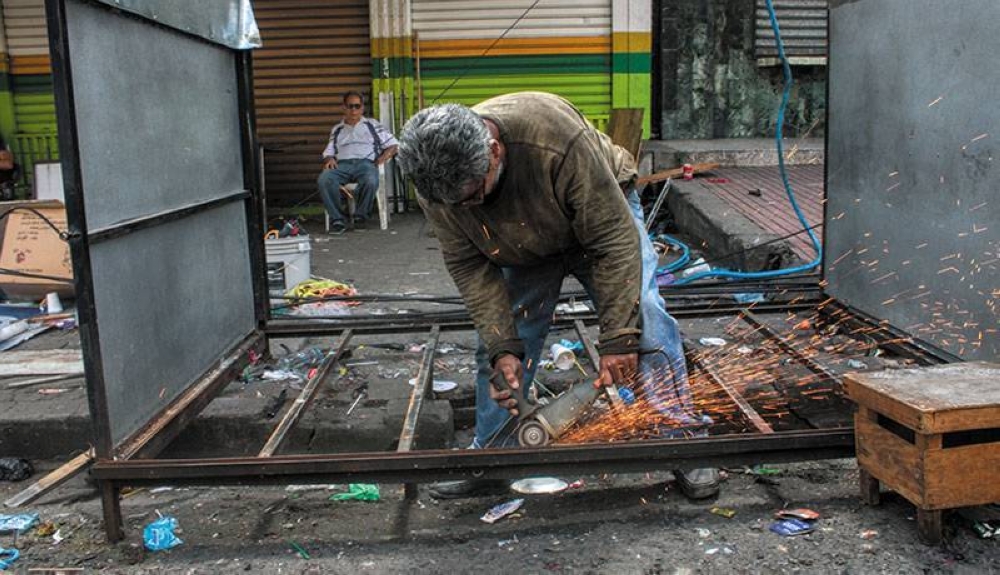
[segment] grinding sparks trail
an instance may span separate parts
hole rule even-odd
[[[674,388],[671,375],[664,372],[652,374],[648,379],[635,385],[636,401],[631,405],[614,409],[596,410],[561,438],[558,443],[615,442],[635,439],[678,438],[704,433],[706,427],[695,416],[706,415],[711,418],[713,434],[721,429],[725,433],[755,430],[748,419],[727,392],[703,372],[696,370],[689,375],[690,399],[679,395]],[[843,401],[840,382],[807,371],[780,348],[777,342],[755,328],[735,318],[725,330],[731,341],[726,346],[694,350],[690,355],[716,374],[750,402],[768,424],[777,429],[800,428],[804,425],[794,413],[795,407],[806,402]],[[833,336],[833,331],[845,329],[836,325],[819,331],[815,330],[817,316],[805,319],[794,315],[789,317],[787,331],[778,335],[783,343],[797,350],[802,357],[814,359],[824,353],[862,355],[869,351],[873,344],[863,341],[865,334]]]

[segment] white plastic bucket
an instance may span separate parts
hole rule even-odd
[[[288,290],[302,282],[309,279],[311,274],[311,247],[308,235],[265,240],[265,245],[267,268],[268,289],[271,296],[282,296]],[[281,299],[274,299],[272,305],[283,303]]]

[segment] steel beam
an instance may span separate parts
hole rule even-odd
[[[409,483],[461,478],[507,478],[538,474],[624,473],[683,467],[711,467],[852,457],[854,453],[854,434],[851,428],[724,436],[701,438],[574,445],[552,445],[540,448],[461,450],[430,450],[405,453],[365,453],[330,455],[290,455],[267,458],[246,457],[221,459],[98,461],[91,470],[96,478],[123,486],[163,485],[212,485],[285,484],[292,482],[356,483],[361,482]]]
[[[433,382],[434,360],[441,331],[439,326],[433,326],[423,351],[423,355],[414,387],[412,391],[406,415],[404,421],[398,445],[397,452],[403,453],[411,451],[415,441],[416,431],[423,402],[431,393]]]
[[[345,354],[353,334],[352,330],[346,330],[342,336],[340,344],[335,352],[332,350],[324,357],[313,376],[309,379],[288,411],[276,427],[258,455],[263,458],[270,457],[278,450],[289,432],[298,422],[301,416],[314,399],[321,385],[325,381],[330,370]]]
[[[186,389],[178,398],[150,420],[148,424],[122,443],[115,451],[117,458],[125,459],[155,457],[224,389],[249,361],[248,355],[251,350],[259,353],[263,352],[266,342],[261,332],[255,330],[225,355],[197,381]]]
[[[758,431],[765,434],[770,434],[775,433],[771,427],[750,404],[741,393],[716,374],[714,370],[704,362],[704,360],[692,354],[691,360],[694,366],[701,371],[708,377],[710,381],[724,390]]]
[[[807,356],[800,350],[792,345],[776,332],[762,319],[749,310],[745,310],[741,312],[740,317],[747,323],[754,327],[756,331],[764,335],[768,340],[773,342],[790,355],[798,362],[814,373],[830,381],[839,382],[839,377],[821,365],[813,359]]]

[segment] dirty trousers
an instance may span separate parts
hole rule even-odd
[[[627,197],[640,237],[642,256],[642,290],[640,298],[641,335],[638,379],[647,398],[664,416],[683,422],[693,421],[693,412],[681,337],[677,322],[666,310],[655,280],[658,257],[645,230],[641,205],[636,191],[632,190]],[[569,274],[577,278],[594,302],[591,280],[586,262],[578,260],[528,267],[503,267],[503,273],[511,299],[516,327],[525,347],[524,386],[533,381],[555,309],[564,278]],[[485,346],[480,342],[477,350],[476,405],[476,433],[472,447],[498,447],[516,444],[516,437],[494,437],[507,421],[510,414],[490,398],[488,386],[492,371]]]

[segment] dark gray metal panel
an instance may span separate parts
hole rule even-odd
[[[204,200],[225,196],[244,188],[234,53],[131,17],[114,16],[102,6],[68,2],[67,9],[79,137],[80,161],[86,189],[85,202],[89,227],[93,229]]]
[[[255,328],[244,206],[236,202],[157,227],[138,231],[121,238],[91,246],[93,281],[101,334],[101,345],[113,440],[116,444],[138,429],[206,371],[224,350],[228,349]]]
[[[824,57],[827,53],[827,8],[828,0],[772,0],[778,20],[786,53],[789,58],[804,57]],[[755,54],[757,58],[775,58],[778,54],[765,0],[756,0],[755,41]]]
[[[1000,152],[1000,107],[995,104],[1000,88],[1000,69],[996,64],[1000,43],[995,24],[1000,21],[1000,4],[994,0],[963,0],[960,11],[951,3],[934,0],[862,0],[838,4],[831,11],[831,44],[827,168],[826,276],[832,296],[968,360],[1000,359],[1000,202],[1000,171],[995,160]]]

